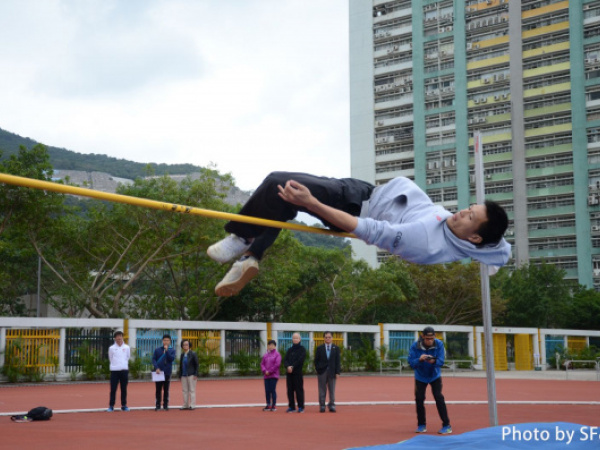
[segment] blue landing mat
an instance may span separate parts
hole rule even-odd
[[[455,435],[418,435],[404,442],[368,447],[361,447],[361,449],[380,450],[433,449],[438,450],[461,449],[482,449],[486,450],[507,449],[537,449],[541,450],[568,449],[600,449],[600,418],[598,418],[598,426],[588,426],[565,422],[513,424],[487,428]]]

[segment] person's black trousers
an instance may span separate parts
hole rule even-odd
[[[119,371],[110,371],[110,393],[109,406],[114,407],[116,399],[116,391],[118,386],[120,385],[121,399],[121,406],[126,408],[127,404],[127,396],[128,374],[128,370],[123,370]]]
[[[363,201],[368,200],[374,188],[370,183],[351,178],[338,179],[293,172],[274,172],[269,174],[241,209],[238,214],[285,222],[294,219],[298,212],[305,212],[321,220],[326,226],[335,231],[341,231],[314,214],[302,208],[287,202],[279,197],[278,185],[284,186],[288,180],[294,180],[306,186],[311,192],[313,196],[326,205],[342,210],[354,216],[359,216]],[[261,259],[265,250],[271,246],[276,239],[281,229],[232,221],[225,224],[225,230],[243,238],[255,238],[249,250],[257,259]]]
[[[427,385],[430,384],[433,396],[435,400],[438,413],[442,422],[443,426],[448,426],[450,423],[444,397],[442,394],[442,378],[440,377],[430,383],[421,382],[415,379],[415,397],[418,425],[426,425],[426,416],[424,404]]]
[[[164,396],[162,396],[162,403],[164,408],[166,409],[168,408],[169,400],[170,378],[172,376],[165,374],[165,381],[155,382],[156,388],[156,408],[160,408],[161,402],[161,395],[164,390]]]
[[[305,405],[304,393],[303,380],[303,374],[291,374],[287,373],[286,379],[289,408],[296,409],[296,400],[298,407],[304,409]]]

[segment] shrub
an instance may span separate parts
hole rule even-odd
[[[231,361],[237,365],[237,369],[239,374],[243,376],[247,375],[251,375],[260,374],[260,356],[251,354],[245,351],[239,353],[231,356]]]

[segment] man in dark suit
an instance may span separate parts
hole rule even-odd
[[[318,377],[319,403],[321,413],[325,412],[326,398],[327,390],[329,390],[329,400],[328,407],[330,412],[336,412],[335,399],[335,390],[336,380],[341,371],[340,353],[340,348],[332,343],[333,337],[331,332],[327,331],[324,334],[324,344],[317,347],[315,355],[314,364]]]

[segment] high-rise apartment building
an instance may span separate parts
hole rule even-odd
[[[513,265],[544,260],[565,269],[568,278],[600,289],[600,0],[395,0],[350,0],[351,146],[353,176],[379,184],[399,175],[414,179],[437,202],[452,211],[464,208],[476,200],[473,170],[473,132],[482,132],[486,197],[502,204],[509,213],[510,223],[506,238],[513,244]],[[362,245],[355,249],[359,255],[373,262],[386,256]]]

